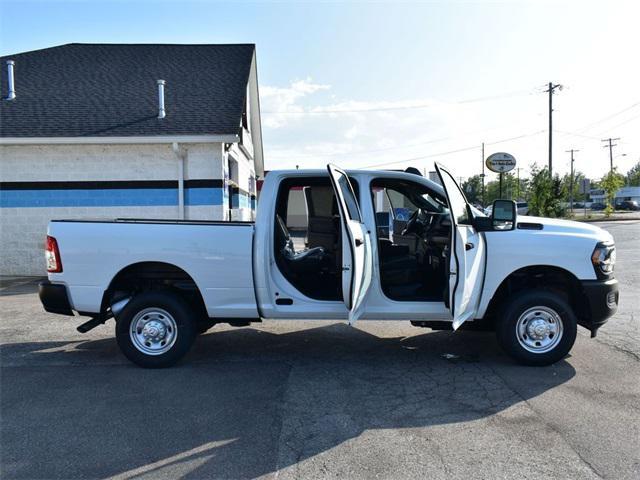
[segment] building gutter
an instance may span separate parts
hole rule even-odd
[[[212,135],[174,135],[152,136],[131,136],[109,137],[109,136],[97,137],[0,137],[0,145],[47,145],[58,144],[63,145],[86,144],[162,144],[185,143],[236,143],[240,140],[238,135],[230,134],[226,135],[218,134]]]
[[[178,197],[179,215],[179,219],[183,220],[185,217],[185,212],[184,179],[184,168],[187,155],[187,151],[177,142],[172,142],[172,148],[178,160]]]

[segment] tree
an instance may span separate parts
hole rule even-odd
[[[585,177],[585,175],[578,171],[574,171],[573,183],[572,184],[570,172],[564,175],[561,180],[561,190],[563,194],[562,199],[567,202],[567,203],[571,201],[571,193],[573,187],[573,201],[584,201],[587,196],[583,193],[579,193],[580,187],[579,189],[580,184]]]
[[[604,189],[607,197],[608,204],[605,210],[605,215],[608,216],[613,212],[614,208],[614,204],[615,194],[624,184],[625,180],[624,176],[617,172],[617,168],[615,168],[605,175],[600,182],[600,186]]]
[[[474,175],[462,183],[461,187],[468,201],[472,204],[478,204],[482,203],[482,179],[480,175]]]
[[[626,179],[626,184],[630,186],[640,186],[640,160],[627,172]]]
[[[514,200],[527,199],[529,195],[529,181],[520,177],[520,185],[518,189],[518,181],[517,176],[511,173],[505,173],[503,176],[503,181],[502,196],[500,196],[499,179],[491,181],[486,184],[486,204],[489,205],[495,200],[500,198],[505,199],[512,199]]]
[[[531,168],[529,211],[534,215],[550,217],[559,217],[564,214],[564,210],[560,204],[560,199],[562,196],[562,182],[558,176],[552,177],[547,167],[540,169],[534,164]]]

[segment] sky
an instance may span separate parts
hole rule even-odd
[[[485,145],[485,155],[503,151],[513,154],[524,177],[534,163],[542,167],[548,163],[548,82],[564,86],[554,94],[553,172],[566,173],[570,167],[570,149],[575,149],[575,169],[596,180],[609,170],[609,153],[600,139],[617,138],[613,162],[623,174],[640,159],[640,2],[537,1],[497,2],[310,2],[118,1],[0,1],[0,56],[73,42],[98,43],[256,43],[266,170],[289,167],[316,168],[332,163],[347,168],[405,168],[410,165],[429,172],[437,161],[447,166],[455,176],[466,178],[482,171],[482,141]]]

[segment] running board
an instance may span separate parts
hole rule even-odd
[[[77,331],[81,333],[86,333],[91,330],[98,326],[104,324],[108,318],[100,317],[95,317],[82,324],[77,327]]]

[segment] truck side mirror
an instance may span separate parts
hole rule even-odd
[[[507,200],[496,200],[493,202],[492,215],[492,222],[493,230],[503,231],[515,229],[516,224],[517,208],[515,201]]]

